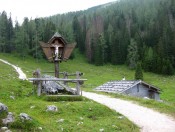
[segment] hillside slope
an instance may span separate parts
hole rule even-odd
[[[106,107],[85,98],[81,101],[74,101],[68,102],[70,101],[51,102],[45,101],[43,97],[36,97],[35,93],[32,92],[32,83],[25,81],[21,81],[17,78],[18,76],[14,70],[9,66],[0,62],[0,67],[1,67],[0,71],[1,75],[0,86],[0,102],[8,106],[8,110],[14,114],[15,118],[15,122],[8,126],[11,130],[15,132],[22,131],[40,131],[41,129],[45,132],[51,131],[55,132],[64,131],[79,131],[84,132],[99,131],[103,130],[108,131],[120,131],[127,132],[134,131],[132,132],[138,131],[138,128],[133,124],[126,118],[123,115],[120,120],[121,114],[115,112]],[[33,120],[29,122],[19,120],[17,116],[21,113],[27,113]],[[47,112],[45,108],[49,105],[54,105],[58,108],[58,112]],[[2,118],[0,115],[0,127],[3,126],[1,123]],[[13,98],[10,97],[13,96]]]
[[[83,92],[83,96],[84,96],[107,106],[112,109],[116,110],[116,111],[121,113],[128,117],[132,121],[138,125],[141,129],[141,131],[145,132],[147,131],[152,132],[156,131],[163,132],[167,131],[172,132],[174,132],[175,128],[175,120],[165,115],[159,113],[147,108],[142,107],[127,101],[125,101],[118,99],[110,98],[106,96],[87,92]],[[1,61],[9,65],[10,65],[16,69],[21,69],[3,60],[0,60]],[[17,70],[17,73],[19,74],[19,78],[22,75],[26,75],[21,71]],[[155,122],[159,122],[159,124],[153,125]],[[120,119],[124,118],[121,116],[120,118],[118,117]],[[84,123],[79,123],[82,124]],[[63,120],[64,122],[64,119]],[[104,131],[104,128],[103,129]]]
[[[96,66],[89,64],[85,58],[85,57],[78,53],[76,53],[76,56],[74,60],[69,60],[66,62],[62,62],[60,65],[60,71],[66,71],[70,73],[75,73],[75,71],[79,71],[84,73],[83,79],[84,78],[88,79],[82,87],[84,91],[91,91],[98,86],[103,84],[111,80],[120,80],[125,76],[127,80],[133,80],[134,78],[134,70],[130,70],[125,66],[119,65],[121,66],[116,66],[108,64],[103,66]],[[168,113],[174,116],[175,118],[175,97],[174,99],[175,91],[175,87],[174,83],[175,79],[175,76],[164,76],[151,73],[147,72],[144,72],[144,81],[153,85],[160,88],[161,90],[161,100],[163,100],[163,103],[159,102],[139,99],[140,98],[135,98],[129,97],[130,100],[135,100],[133,101],[141,102],[142,105],[146,105],[147,107],[151,107],[157,109],[158,109],[162,112]],[[38,60],[38,61],[30,57],[28,57],[23,60],[17,56],[16,57],[12,55],[6,54],[0,54],[0,58],[7,60],[12,63],[17,65],[21,67],[23,71],[27,74],[27,77],[32,77],[32,72],[38,68],[41,69],[41,72],[48,71],[53,71],[54,69],[54,64],[50,63],[45,60]],[[124,96],[114,94],[113,96],[127,99],[129,98]]]

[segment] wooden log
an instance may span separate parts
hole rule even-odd
[[[65,81],[70,82],[83,81],[87,81],[87,79],[71,79],[57,78],[29,78],[30,81]]]
[[[69,76],[77,76],[77,73],[72,73],[70,74],[66,74]],[[81,76],[84,74],[80,72],[78,73],[80,77]]]
[[[64,79],[68,79],[68,73],[66,71],[63,75]],[[64,85],[68,86],[67,85],[67,81],[64,81]]]
[[[67,73],[67,76],[76,76],[76,73],[72,73],[63,72],[59,72],[59,74],[62,74],[65,75],[63,74]],[[44,71],[46,72],[41,72],[44,73],[56,73],[53,71]],[[79,72],[80,76],[82,76],[84,74],[81,72]]]
[[[38,84],[37,95],[40,96],[41,94],[41,82],[40,80]]]
[[[33,83],[37,85],[37,95],[40,96],[41,94],[41,81],[40,80],[36,80],[32,82],[35,82]],[[41,77],[41,73],[39,69],[37,69],[33,74],[34,77],[39,78]]]
[[[80,84],[78,80],[76,84],[77,95],[80,95]],[[79,79],[80,79],[80,74],[78,73],[81,73],[77,71],[76,74],[76,78]]]
[[[43,71],[45,72],[41,72],[44,73],[56,73],[53,71]],[[64,74],[66,72],[59,72],[59,74]]]
[[[55,62],[55,77],[59,78],[59,61],[55,61],[54,64]]]

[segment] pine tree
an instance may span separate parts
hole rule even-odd
[[[134,69],[136,66],[138,59],[138,53],[137,42],[133,39],[131,39],[130,44],[128,47],[128,55],[127,56],[129,68]]]
[[[105,47],[106,49],[105,45],[105,41],[103,33],[99,35],[96,46],[95,47],[95,54],[94,52],[95,56],[94,54],[95,58],[95,64],[99,66],[104,64],[105,52]]]
[[[136,67],[135,74],[135,80],[143,80],[143,76],[141,64],[142,63],[138,62]]]
[[[147,71],[153,71],[154,70],[153,66],[154,68],[153,64],[155,63],[153,63],[154,59],[154,56],[152,47],[148,47],[150,48],[145,48],[146,50],[145,49],[144,59],[143,64],[144,62],[144,70]]]
[[[84,53],[85,47],[84,43],[83,34],[81,27],[78,20],[77,16],[75,16],[73,20],[73,24],[72,22],[74,36],[77,43],[77,47],[78,47],[81,53]]]
[[[7,13],[4,11],[3,11],[0,17],[0,51],[2,52],[6,52],[6,48],[8,39],[8,22]]]
[[[7,41],[6,48],[6,52],[11,53],[12,52],[14,48],[13,41],[14,34],[13,27],[12,18],[11,20],[11,15],[10,13],[10,18],[8,19],[7,32]]]

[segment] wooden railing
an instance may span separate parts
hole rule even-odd
[[[61,85],[64,87],[68,86],[67,82],[68,84],[68,82],[75,83],[76,83],[76,94],[78,95],[82,95],[82,91],[80,86],[85,82],[83,81],[87,81],[87,79],[80,79],[80,78],[83,74],[84,73],[78,72],[71,74],[70,74],[66,72],[60,72],[61,75],[62,73],[64,78],[42,78],[41,76],[41,72],[38,70],[36,70],[33,74],[34,78],[29,78],[30,81],[33,81],[34,84],[37,85],[37,95],[40,96],[41,94],[41,89],[43,80],[44,81],[58,81],[58,82],[62,81],[64,85],[65,86]],[[68,79],[68,76],[76,76],[76,79]],[[48,72],[43,72],[46,73]],[[51,73],[50,71],[49,73]]]

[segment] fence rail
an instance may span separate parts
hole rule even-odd
[[[87,79],[80,79],[80,76],[84,75],[83,74],[83,73],[76,71],[78,72],[71,74],[66,73],[68,72],[62,72],[61,75],[62,73],[64,78],[43,78],[42,79],[40,70],[37,69],[33,74],[33,76],[36,78],[29,78],[29,80],[34,82],[34,84],[36,84],[38,89],[37,90],[37,95],[40,96],[41,94],[41,85],[43,81],[63,81],[64,83],[64,87],[68,86],[67,82],[68,84],[68,82],[75,83],[76,83],[76,91],[77,95],[81,95],[80,94],[82,95],[82,91],[80,87],[81,83],[82,85],[84,81],[87,81]],[[76,79],[68,79],[68,76],[76,76]],[[49,73],[51,73],[50,71]]]
[[[87,79],[71,79],[57,78],[29,78],[30,81],[64,81],[68,82],[77,81],[87,81]]]

